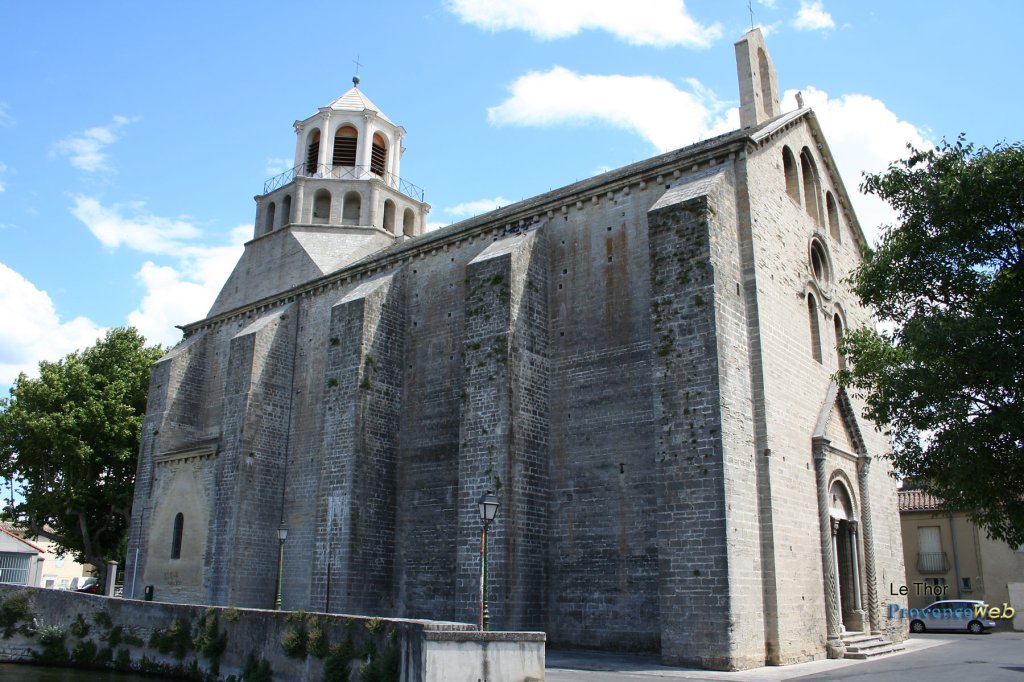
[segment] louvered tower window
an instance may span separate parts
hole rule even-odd
[[[317,171],[320,145],[320,132],[317,130],[311,134],[307,148],[306,163],[306,175],[315,175]]]
[[[337,131],[334,139],[333,158],[332,162],[333,166],[352,167],[356,166],[356,154],[358,138],[358,132],[352,127],[348,126],[344,126]]]
[[[386,143],[383,137],[378,134],[374,134],[371,153],[371,172],[380,176],[384,175],[386,168]]]

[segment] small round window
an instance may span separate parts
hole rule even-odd
[[[811,271],[815,280],[820,287],[825,288],[829,286],[831,279],[829,260],[823,245],[819,240],[816,239],[811,242],[810,253],[810,261]]]

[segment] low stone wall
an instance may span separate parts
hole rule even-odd
[[[196,606],[127,600],[63,591],[0,585],[0,661],[119,669],[155,673],[172,673],[188,679],[231,682],[392,680],[399,682],[526,682],[543,680],[545,633],[476,632],[472,624]]]

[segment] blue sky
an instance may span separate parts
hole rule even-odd
[[[291,125],[349,89],[358,54],[363,92],[407,132],[401,175],[426,190],[431,225],[443,225],[734,128],[738,98],[732,44],[752,25],[747,0],[446,0],[380,3],[185,2],[93,2],[3,3],[0,20],[6,28],[0,54],[0,312],[0,392],[21,372],[89,344],[110,327],[135,323],[151,340],[173,345],[180,336],[174,326],[202,318],[252,231],[256,195],[266,179],[291,165],[295,141]],[[981,145],[1022,139],[1019,37],[1024,2],[942,2],[752,0],[753,21],[764,28],[788,111],[798,89],[818,113],[849,190],[856,190],[862,170],[880,170],[904,153],[907,141],[923,145],[964,132]],[[856,209],[869,236],[892,215],[869,199],[858,199]]]

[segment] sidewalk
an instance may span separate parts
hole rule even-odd
[[[569,650],[549,649],[546,653],[546,672],[556,674],[560,671],[619,673],[654,679],[725,680],[732,682],[772,682],[831,672],[862,663],[887,659],[945,644],[952,640],[942,639],[909,639],[904,642],[905,650],[863,661],[850,659],[822,660],[783,666],[771,666],[736,672],[713,671],[694,668],[676,668],[662,665],[655,655],[639,655],[617,654],[580,650]]]

